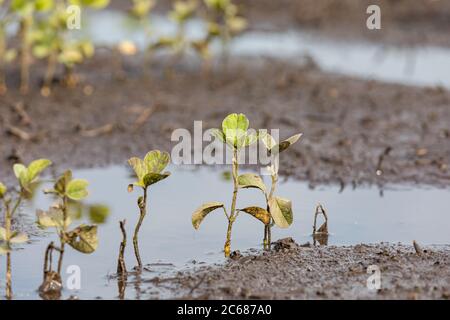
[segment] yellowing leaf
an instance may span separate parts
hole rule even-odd
[[[263,223],[267,225],[270,223],[270,213],[266,210],[262,208],[254,206],[250,207],[249,207],[242,209],[239,210],[246,213],[247,213],[251,215],[262,222]]]
[[[0,182],[0,198],[4,198],[3,197],[6,193],[7,192],[7,188],[4,184]]]
[[[269,207],[270,213],[276,225],[281,228],[287,228],[292,224],[293,220],[292,205],[290,200],[285,199],[278,197],[274,197],[269,200]]]
[[[170,155],[166,152],[162,152],[158,150],[153,150],[149,152],[148,152],[144,159],[144,161],[146,168],[146,174],[151,173],[161,173],[166,167],[169,164],[170,160]]]
[[[76,250],[83,253],[88,254],[92,253],[98,248],[97,226],[81,225],[74,230],[67,233],[67,240],[68,244]]]
[[[194,229],[198,229],[201,223],[206,216],[212,211],[219,208],[224,207],[224,204],[219,202],[209,202],[204,204],[195,211],[192,216],[192,222]]]
[[[28,179],[31,183],[32,182],[37,178],[42,171],[52,164],[51,160],[45,159],[39,159],[30,163],[29,167],[28,168]]]
[[[249,126],[249,121],[244,114],[238,114],[234,113],[229,115],[223,120],[222,125],[222,131],[224,132],[226,141],[229,145],[233,146],[236,148],[240,148],[244,143],[247,135],[247,131]]]
[[[170,176],[170,172],[166,172],[162,174],[156,173],[150,173],[145,175],[143,181],[145,187],[147,187],[160,181]]]

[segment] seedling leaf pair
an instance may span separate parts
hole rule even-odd
[[[29,190],[31,184],[36,181],[42,171],[52,164],[51,160],[45,159],[39,159],[39,160],[32,161],[28,167],[22,164],[14,164],[13,169],[14,173],[19,182],[21,187],[26,190]]]
[[[133,168],[138,179],[139,180],[129,186],[129,191],[133,190],[132,185],[139,186],[145,188],[166,178],[170,175],[170,172],[161,172],[166,168],[170,161],[170,155],[166,152],[162,152],[158,150],[154,150],[147,153],[143,160],[137,157],[133,157],[128,160],[129,165]]]

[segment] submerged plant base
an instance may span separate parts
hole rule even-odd
[[[57,300],[61,298],[62,284],[62,280],[60,276],[57,272],[53,271],[48,271],[50,272],[46,272],[43,282],[39,288],[39,295],[42,299],[47,300]]]

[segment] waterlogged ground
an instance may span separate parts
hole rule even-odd
[[[339,265],[350,259],[356,264],[367,265],[372,259],[373,252],[367,251],[367,256],[361,253],[357,257],[345,256],[354,249],[335,246],[385,242],[411,244],[413,240],[441,251],[450,241],[448,227],[450,220],[447,210],[450,206],[449,190],[404,187],[386,188],[382,191],[376,188],[347,189],[342,192],[337,187],[325,187],[312,190],[304,183],[292,180],[280,182],[278,194],[293,200],[295,219],[291,228],[283,230],[274,228],[274,239],[292,237],[299,243],[313,242],[311,235],[314,211],[317,203],[322,203],[328,211],[331,235],[328,239],[329,251],[322,248],[302,248],[303,261],[313,261],[316,255],[332,255]],[[196,232],[191,225],[191,214],[201,203],[209,201],[222,201],[228,204],[231,196],[231,182],[224,179],[221,168],[184,168],[171,166],[172,176],[150,190],[148,213],[140,235],[141,254],[146,267],[140,278],[131,275],[123,297],[132,299],[167,298],[188,295],[205,268],[217,278],[218,270],[212,265],[225,263],[222,252],[226,226],[223,214],[218,211],[211,214]],[[126,166],[114,166],[103,169],[76,170],[73,176],[89,179],[91,192],[79,222],[104,222],[99,224],[100,247],[94,254],[84,255],[68,249],[64,262],[66,268],[72,265],[79,266],[81,271],[81,290],[64,290],[63,298],[76,297],[83,299],[113,299],[119,296],[115,274],[119,244],[121,240],[118,221],[126,218],[129,241],[138,216],[136,201],[139,192],[127,193],[126,186],[133,180]],[[56,238],[51,234],[34,229],[31,243],[13,253],[13,286],[16,299],[39,299],[37,290],[42,280],[43,255],[47,244]],[[242,213],[234,227],[233,248],[253,254],[260,250],[263,230],[261,223]],[[52,200],[39,192],[30,203],[23,207],[21,219],[25,220],[24,227],[33,230],[29,225],[37,208],[46,209]],[[263,205],[263,199],[259,192],[252,190],[242,190],[239,195],[238,206]],[[208,297],[240,297],[242,291],[225,294],[217,282],[205,291],[194,292],[197,297],[203,292]],[[240,280],[233,272],[235,281],[247,281],[240,287],[248,287],[249,292],[267,297],[266,289],[254,288],[248,282],[253,278],[243,275]],[[90,216],[88,208],[93,205],[102,205],[109,208],[109,214],[104,216]],[[126,254],[127,266],[131,271],[135,263],[130,241]],[[284,258],[273,258],[283,269],[298,260]],[[284,286],[279,286],[272,293],[282,294]],[[291,280],[298,282],[300,278],[294,272]],[[4,267],[0,271],[0,279],[4,280]],[[406,252],[413,253],[413,248],[403,247]],[[5,265],[4,257],[0,257],[0,266]],[[418,259],[420,268],[426,268],[425,264]],[[372,250],[381,250],[379,246],[374,246]],[[448,260],[448,252],[441,255]],[[399,257],[404,256],[404,251],[399,251]],[[269,258],[261,255],[261,261]],[[63,275],[66,281],[69,275]],[[186,276],[193,273],[195,277]]]

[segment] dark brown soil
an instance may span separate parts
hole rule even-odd
[[[348,247],[328,247],[298,246],[283,239],[283,245],[269,253],[245,255],[220,267],[204,267],[171,282],[180,298],[205,299],[450,299],[450,251],[449,247],[431,248],[422,248],[424,252],[418,255],[412,246],[383,244],[371,245],[359,245]],[[378,266],[381,277],[381,290],[368,290],[367,281],[371,275],[367,272],[368,266]]]
[[[281,129],[281,136],[285,137],[298,132],[304,132],[303,141],[281,156],[281,167],[284,174],[311,182],[312,186],[321,183],[338,183],[344,185],[399,183],[445,186],[450,185],[450,134],[448,124],[450,120],[450,92],[441,88],[419,88],[365,81],[324,73],[312,66],[300,67],[276,61],[234,60],[226,72],[220,68],[208,76],[202,75],[197,66],[183,64],[171,77],[166,77],[160,67],[152,67],[151,77],[145,77],[138,57],[125,64],[127,72],[125,80],[116,79],[117,72],[109,55],[101,55],[78,71],[85,80],[77,89],[70,89],[56,85],[52,96],[44,98],[36,88],[27,96],[23,97],[16,91],[17,71],[12,70],[7,77],[11,88],[6,96],[0,97],[0,176],[4,179],[11,176],[11,165],[18,160],[27,162],[38,157],[50,157],[60,168],[72,166],[81,167],[123,163],[132,155],[142,155],[151,148],[170,150],[175,143],[170,141],[172,131],[177,128],[193,129],[193,120],[203,120],[204,129],[218,126],[226,115],[233,112],[243,112],[249,117],[252,127],[259,128]],[[25,125],[13,106],[22,102],[32,124]],[[151,108],[151,115],[140,126],[135,123],[147,108]],[[18,128],[30,136],[19,138],[10,126]]]

